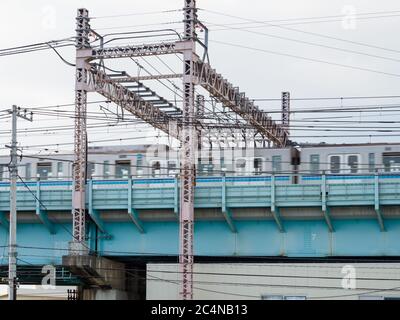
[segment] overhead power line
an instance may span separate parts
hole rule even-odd
[[[350,40],[340,38],[322,34],[313,32],[306,31],[289,27],[279,25],[261,21],[258,21],[254,19],[250,19],[238,16],[227,14],[221,12],[210,10],[205,10],[208,12],[223,16],[229,17],[241,20],[260,24],[283,29],[286,30],[310,35],[329,39],[348,43],[372,48],[377,49],[393,52],[400,53],[400,50],[390,49],[392,48],[386,48],[378,46]]]
[[[277,55],[284,56],[311,62],[315,62],[320,63],[356,70],[370,72],[378,74],[381,74],[394,77],[400,77],[400,74],[381,71],[367,68],[349,65],[322,60],[314,58],[310,58],[302,56],[275,51],[257,48],[223,41],[213,40],[209,40],[210,42],[217,43],[233,47],[236,47],[255,51],[267,53]]]

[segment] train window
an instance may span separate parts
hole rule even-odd
[[[52,163],[50,162],[40,162],[42,163],[37,163],[37,177],[41,179],[39,180],[46,180],[50,177],[52,176]]]
[[[274,173],[277,172],[279,172],[278,173],[282,171],[282,158],[279,154],[278,156],[272,156],[272,170]]]
[[[28,162],[25,166],[25,178],[26,180],[30,180],[31,178],[31,164],[29,163]],[[0,170],[1,172],[1,167]]]
[[[400,170],[400,153],[384,153],[383,156],[383,163],[385,172],[399,172]]]
[[[200,157],[199,159],[198,157],[198,162],[197,173],[200,175],[202,175],[203,171],[205,171],[205,165]]]
[[[5,176],[6,169],[6,165],[2,164],[0,166],[0,181],[2,181],[4,176]]]
[[[310,172],[313,174],[318,174],[320,170],[320,155],[316,154],[312,154],[311,156],[310,154]]]
[[[220,159],[220,167],[221,171],[225,172],[227,170],[225,162],[225,158],[222,156]]]
[[[236,161],[236,172],[239,174],[243,174],[245,173],[246,165],[246,160],[244,159],[239,159],[237,160]]]
[[[167,165],[168,175],[169,176],[173,176],[177,174],[177,170],[176,170],[177,168],[176,161],[168,161]]]
[[[340,173],[341,157],[339,156],[330,156],[330,171],[332,174],[336,174]]]
[[[87,177],[88,179],[92,179],[92,178],[95,173],[95,164],[90,162],[88,162],[87,165]]]
[[[161,165],[159,161],[154,161],[151,168],[152,172],[152,175],[153,177],[158,176],[161,174]]]
[[[129,160],[126,160],[122,161],[116,161],[115,164],[115,174],[116,178],[122,179],[121,178],[125,179],[129,178],[129,177],[131,173],[131,168],[130,166],[131,164]]]
[[[212,163],[212,158],[210,158],[209,160],[208,158],[208,163],[203,163],[202,159],[199,159],[199,164],[198,171],[200,175],[212,175],[212,174],[214,167]]]
[[[347,158],[347,165],[350,170],[350,173],[357,173],[358,171],[358,155],[348,155]]]
[[[61,162],[57,162],[57,177],[63,177],[63,163]]]
[[[105,160],[104,162],[103,160],[103,178],[105,179],[109,178],[110,174],[110,166],[109,161]]]
[[[369,172],[374,172],[375,166],[375,154],[373,153],[369,153],[368,156],[368,162]]]
[[[143,156],[140,154],[137,155],[136,164],[136,170],[137,176],[141,176],[143,173]]]
[[[208,160],[207,173],[207,174],[211,176],[213,174],[214,168],[213,162],[213,158],[210,156]]]
[[[254,174],[256,175],[260,175],[262,173],[262,169],[263,159],[261,158],[254,158]]]

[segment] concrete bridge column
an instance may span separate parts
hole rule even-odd
[[[79,256],[68,255],[63,257],[63,265],[70,270],[73,275],[80,277],[83,283],[79,290],[79,295],[81,300],[133,300],[141,298],[140,290],[139,286],[141,282],[135,280],[135,275],[130,272],[128,278],[125,264],[101,257],[87,255]],[[137,279],[140,279],[138,275]]]

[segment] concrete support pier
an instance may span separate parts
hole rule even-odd
[[[86,255],[70,255],[62,257],[63,265],[64,266],[69,269],[72,274],[81,278],[83,284],[79,290],[79,299],[84,300],[120,300],[137,299],[140,297],[134,292],[138,292],[138,288],[132,287],[131,282],[127,279],[125,265],[122,263],[118,262],[102,257]]]

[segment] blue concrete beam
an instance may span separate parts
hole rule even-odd
[[[9,223],[6,217],[8,214],[5,212],[0,212],[0,225],[6,229],[7,231],[9,228]]]
[[[36,186],[36,215],[42,223],[48,229],[51,234],[55,234],[56,233],[54,224],[49,220],[46,211],[42,209],[40,186],[40,182],[38,179]]]

